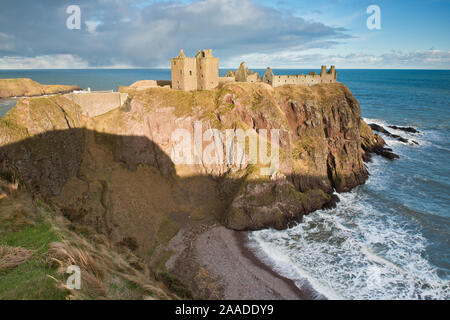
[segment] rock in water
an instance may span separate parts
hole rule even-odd
[[[409,140],[398,135],[392,134],[391,136],[396,139],[400,141],[400,142],[407,143],[409,142]]]
[[[391,133],[388,131],[383,127],[381,125],[375,124],[371,123],[373,124],[369,124],[369,126],[370,126],[372,130],[382,133],[387,134],[385,135],[391,136]]]
[[[412,127],[401,127],[397,126],[393,125],[395,126],[387,126],[390,128],[397,130],[399,130],[411,133],[419,133],[421,132]]]
[[[400,142],[407,143],[409,142],[408,139],[402,137],[398,135],[393,134],[388,131],[383,127],[379,125],[375,124],[369,124],[369,125],[373,130],[384,134],[388,136],[396,139],[400,141]]]
[[[379,149],[375,149],[374,151],[375,153],[384,157],[390,160],[398,159],[399,157],[398,155],[392,152],[392,149],[386,148],[383,148]]]

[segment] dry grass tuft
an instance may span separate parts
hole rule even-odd
[[[15,198],[19,195],[19,183],[18,179],[15,178],[10,181],[6,181],[2,179],[0,179],[0,198],[3,198],[7,196],[5,195],[8,195]],[[6,194],[3,194],[4,191]]]
[[[58,273],[63,274],[66,272],[68,266],[73,265],[80,267],[82,278],[81,276],[82,286],[90,297],[104,297],[107,295],[107,291],[103,283],[105,272],[106,274],[105,266],[97,262],[100,259],[94,259],[94,255],[85,248],[82,249],[77,247],[71,246],[67,243],[57,242],[50,243],[50,248],[48,252],[48,258],[49,264],[53,266],[59,265]]]
[[[13,269],[25,262],[29,260],[33,256],[33,251],[24,248],[18,247],[14,247],[3,245],[0,248],[0,271],[4,271]]]
[[[126,258],[121,254],[112,250],[108,245],[100,244],[93,244],[73,233],[70,234],[71,241],[57,242],[51,243],[48,253],[48,261],[53,266],[59,266],[58,273],[63,274],[66,272],[68,266],[73,265],[79,266],[81,271],[81,291],[68,289],[60,280],[59,286],[71,292],[69,299],[85,299],[86,295],[92,298],[108,298],[119,299],[136,298],[141,299],[152,296],[153,299],[177,299],[175,295],[168,293],[161,289],[157,283],[151,279],[150,272],[144,263],[138,263],[139,258],[135,257],[131,252]],[[120,292],[111,288],[111,282],[116,278],[120,278],[134,288],[135,295],[127,296],[127,291]],[[140,292],[140,296],[135,296],[136,292]],[[139,265],[138,269],[133,264]]]

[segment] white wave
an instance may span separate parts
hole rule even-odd
[[[341,201],[336,209],[329,211],[317,211],[304,218],[304,222],[293,228],[284,231],[264,230],[251,233],[249,237],[255,249],[269,261],[277,272],[299,283],[304,277],[316,291],[331,299],[450,299],[450,282],[439,278],[434,267],[427,261],[424,253],[427,243],[420,233],[395,214],[379,212],[365,201],[366,195],[356,190],[340,196]]]
[[[392,262],[386,259],[381,256],[377,255],[374,251],[369,248],[363,246],[362,249],[362,253],[364,253],[368,259],[377,263],[380,264],[384,265],[401,273],[407,273],[403,269]]]
[[[293,280],[299,288],[302,288],[305,279],[317,292],[322,294],[329,299],[336,300],[345,299],[337,293],[331,288],[324,286],[319,282],[308,272],[292,262],[290,258],[279,250],[277,246],[269,242],[259,241],[261,240],[251,234],[248,238],[254,242],[250,242],[250,248],[253,249],[258,258],[265,263],[274,267],[278,273]]]
[[[434,140],[438,139],[438,136],[434,132],[426,131],[421,131],[418,133],[412,133],[406,132],[402,130],[395,129],[388,127],[395,125],[386,121],[382,119],[367,118],[363,118],[364,121],[369,124],[373,123],[379,125],[383,127],[392,134],[398,135],[407,139],[411,141],[408,144],[406,144],[392,137],[386,136],[385,134],[377,132],[377,134],[380,134],[386,142],[388,146],[394,148],[405,149],[405,147],[420,147],[427,146],[431,145]],[[417,141],[418,145],[414,144],[412,141]],[[402,150],[395,150],[401,153]]]
[[[339,196],[341,200],[336,209],[329,211],[317,211],[304,218],[304,222],[291,229],[282,231],[266,230],[251,233],[249,238],[256,253],[281,274],[295,281],[300,286],[306,281],[318,292],[330,299],[450,299],[450,282],[439,277],[435,268],[427,259],[426,249],[429,244],[413,221],[388,206],[377,204],[381,195],[381,201],[386,201],[392,186],[387,182],[393,170],[381,157],[373,156],[371,161],[367,166],[371,174],[365,186]],[[431,146],[449,151],[444,144],[447,140],[441,132],[419,128],[421,134],[411,134],[388,127],[391,123],[378,119],[363,119],[368,123],[375,123],[384,127],[390,132],[418,142],[420,145],[405,144],[394,138],[381,134],[389,146],[400,155],[403,161],[417,160],[417,152]],[[414,183],[415,176],[404,177],[408,183]]]

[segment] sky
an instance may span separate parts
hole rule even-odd
[[[450,0],[306,0],[174,0],[170,1],[154,0],[36,0],[2,0],[0,15],[0,69],[99,68],[170,68],[170,58],[178,55],[180,49],[184,49],[185,55],[194,56],[199,49],[212,49],[215,56],[220,57],[220,68],[237,68],[243,60],[251,68],[317,68],[321,65],[334,65],[338,68],[425,69],[450,69]],[[74,19],[73,11],[67,12],[68,7],[75,5],[81,9],[79,19]],[[373,12],[366,12],[370,5],[378,6],[380,14],[374,21]],[[379,29],[368,28],[367,19],[373,22],[379,22]],[[73,28],[79,20],[80,28]]]

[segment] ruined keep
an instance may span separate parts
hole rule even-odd
[[[337,79],[337,73],[335,69],[335,66],[331,66],[329,71],[326,70],[326,66],[322,66],[321,71],[319,75],[313,72],[307,75],[274,75],[273,71],[268,67],[262,79],[263,82],[272,85],[273,87],[277,87],[288,84],[301,85],[311,86],[312,85],[326,83],[335,83]]]
[[[180,55],[171,59],[171,69],[172,89],[185,91],[202,90],[209,90],[217,87],[219,83],[219,59],[213,56],[211,49],[199,51],[195,57],[185,57],[183,50],[180,51]]]
[[[245,62],[242,62],[237,70],[238,71],[230,71],[227,73],[227,77],[233,77],[236,82],[251,82],[249,83],[259,82],[260,80],[259,74],[255,72],[248,69]]]

